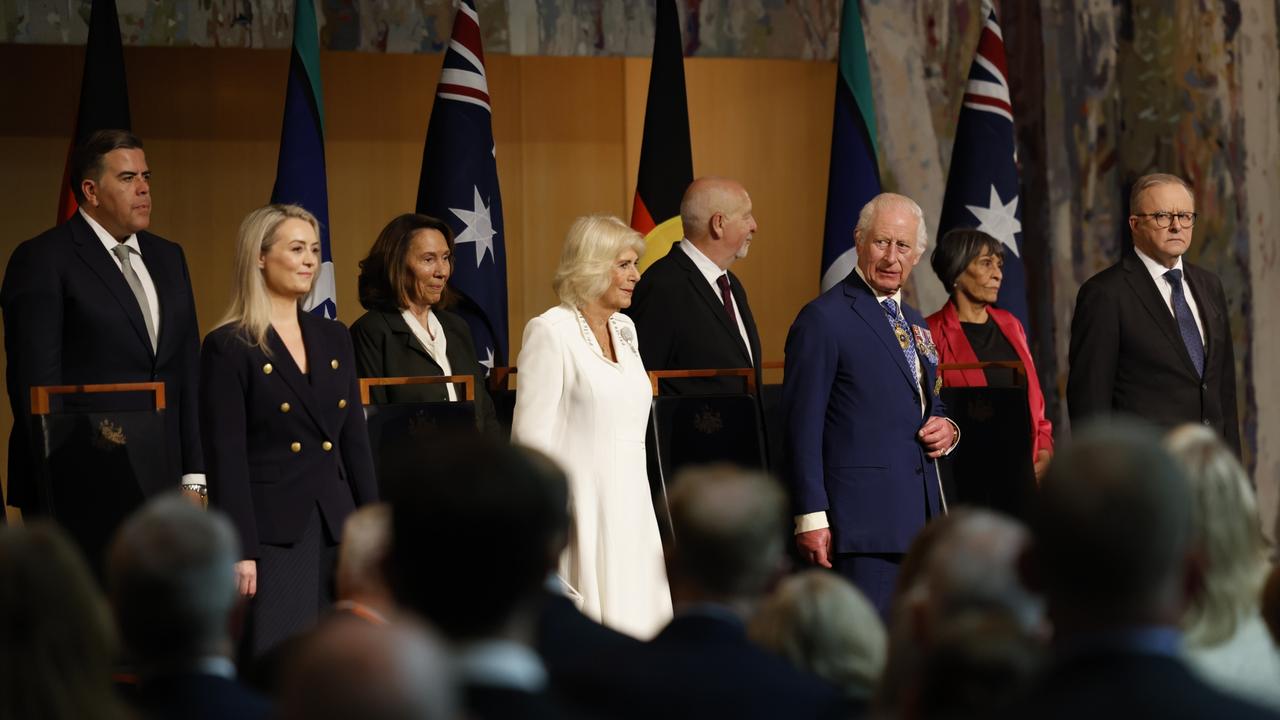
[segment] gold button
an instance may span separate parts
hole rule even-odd
[[[262,369],[264,373],[270,375],[273,371],[273,367],[271,363],[264,364]]]
[[[280,406],[280,411],[283,413],[288,413],[291,409],[291,405],[287,402],[283,402]]]
[[[323,450],[327,452],[332,450],[333,446],[331,442],[326,440],[322,444]]]
[[[338,402],[338,408],[341,409],[345,408],[347,405],[347,401],[344,399],[340,399]]]
[[[331,367],[335,370],[339,368],[339,363],[337,359],[333,359],[332,361],[331,359]]]
[[[300,442],[293,442],[290,447],[291,451],[295,453],[299,453],[302,447]]]

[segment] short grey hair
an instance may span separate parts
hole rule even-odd
[[[381,566],[390,547],[391,527],[391,507],[385,503],[372,503],[361,507],[349,516],[344,524],[336,571],[336,582],[339,599],[348,599],[354,593],[369,589],[386,589],[387,585]]]
[[[175,492],[156,497],[134,512],[119,529],[111,546],[108,564],[108,587],[125,644],[145,663],[152,664],[185,660],[213,653],[226,638],[228,617],[238,600],[234,563],[241,559],[238,537],[230,521],[219,510],[202,510]]]
[[[634,250],[639,257],[645,253],[644,237],[617,217],[602,215],[588,215],[576,219],[568,231],[559,265],[553,280],[553,288],[562,303],[579,308],[597,299],[608,289],[610,282],[610,270],[615,260],[627,249]]]
[[[1171,184],[1178,185],[1185,189],[1194,202],[1194,191],[1188,182],[1179,176],[1168,173],[1150,173],[1140,177],[1132,184],[1129,200],[1129,211],[1132,215],[1142,194],[1151,188],[1161,185]]]
[[[855,242],[861,242],[872,224],[877,213],[889,207],[906,208],[918,221],[917,232],[917,255],[922,257],[927,247],[927,229],[922,210],[918,204],[908,197],[899,194],[886,192],[875,196],[861,208],[855,230]]]

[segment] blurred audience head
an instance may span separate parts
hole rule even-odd
[[[0,718],[41,718],[51,720],[109,719],[126,717],[116,697],[111,675],[117,649],[110,611],[78,550],[59,527],[36,520],[23,527],[0,527],[0,669]]]
[[[281,720],[450,720],[459,717],[457,682],[446,651],[425,629],[413,623],[380,626],[348,623],[323,624],[305,643],[286,672],[279,700]]]
[[[676,603],[713,602],[731,605],[739,603],[753,604],[780,573],[784,561],[786,520],[785,497],[778,483],[763,473],[727,466],[711,466],[684,470],[677,475],[668,497],[669,515],[675,540],[665,548],[666,560],[673,597]]]
[[[869,700],[884,667],[887,641],[885,631],[875,607],[842,576],[822,569],[811,568],[782,580],[772,593],[762,601],[749,623],[748,634],[754,642],[786,658],[798,667],[822,678],[840,688],[848,698]]]
[[[414,265],[421,260],[414,256],[415,241],[419,248],[424,247],[428,236],[436,236],[435,241],[442,242],[450,256],[444,276],[449,276],[454,266],[452,256],[455,246],[454,233],[447,223],[430,216],[413,213],[404,213],[391,220],[379,233],[366,257],[359,262],[358,293],[360,304],[367,310],[398,313],[414,304],[426,301],[423,283]],[[433,307],[445,308],[453,301],[452,291],[446,286],[438,299],[428,303]]]
[[[1022,620],[1001,608],[970,608],[960,610],[938,629],[923,660],[919,681],[904,700],[898,717],[911,720],[976,719],[992,717],[1002,706],[1018,697],[1044,666],[1047,659],[1047,649],[1043,642],[1027,633]]]
[[[376,611],[390,610],[391,595],[384,573],[386,559],[391,539],[391,507],[384,503],[373,503],[361,507],[348,517],[344,526],[335,575],[336,595],[338,600],[353,601],[373,606]]]
[[[201,509],[174,492],[154,498],[132,514],[118,530],[109,552],[108,581],[111,599],[126,648],[131,651],[144,670],[210,656],[230,656],[232,649],[229,631],[231,614],[239,602],[233,564],[240,559],[239,541],[233,526],[219,511]]]
[[[1030,585],[1043,588],[1056,637],[1110,631],[1138,625],[1177,625],[1198,585],[1201,569],[1192,534],[1192,496],[1185,471],[1163,446],[1155,430],[1135,422],[1114,419],[1085,426],[1058,455],[1044,479],[1030,515],[1033,546],[1023,566]]]
[[[1206,566],[1203,591],[1193,601],[1184,619],[1187,641],[1193,645],[1212,646],[1222,643],[1235,634],[1239,621],[1257,612],[1260,592],[1268,570],[1265,545],[1255,497],[1248,474],[1225,443],[1210,429],[1198,424],[1188,424],[1175,429],[1166,436],[1165,445],[1186,471],[1191,487],[1192,524],[1195,540],[1203,552]]]
[[[757,227],[749,194],[739,182],[728,178],[702,177],[693,181],[686,190],[681,200],[680,213],[684,237],[698,248],[700,252],[722,269],[727,269],[734,261],[747,257],[752,237]]]
[[[948,635],[959,620],[992,616],[1013,624],[1029,643],[1042,644],[1046,635],[1043,602],[1022,585],[1017,567],[1030,539],[1026,528],[1015,519],[987,510],[961,507],[927,525],[910,547],[899,576],[890,624],[888,660],[877,703],[886,708],[901,708],[923,691],[925,669],[938,649],[939,638]]]
[[[465,435],[438,438],[386,467],[382,478],[392,505],[392,540],[388,560],[388,578],[400,605],[421,615],[452,641],[469,641],[510,633],[513,627],[531,622],[546,577],[555,566],[566,541],[568,525],[568,490],[565,475],[553,462],[537,452],[484,437]]]
[[[559,265],[553,278],[553,288],[562,303],[579,309],[598,299],[610,288],[615,261],[628,249],[642,257],[646,248],[643,237],[617,217],[603,215],[590,215],[577,218],[571,226],[565,240]]]

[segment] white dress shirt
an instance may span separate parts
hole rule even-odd
[[[427,328],[424,327],[410,310],[406,309],[401,312],[403,318],[415,337],[433,360],[440,366],[443,375],[448,376],[453,374],[447,355],[447,340],[442,326],[434,312],[428,310]],[[453,402],[458,400],[453,383],[446,383],[446,387],[449,401]]]
[[[1172,283],[1163,275],[1171,269],[1183,270],[1181,281],[1184,288],[1184,295],[1192,314],[1203,345],[1204,341],[1204,327],[1195,297],[1190,288],[1189,278],[1184,270],[1181,257],[1177,258],[1174,267],[1168,269],[1135,247],[1135,252],[1151,276],[1164,301],[1165,305],[1176,320],[1172,304]]]
[[[132,234],[123,242],[133,250],[129,255],[130,264],[138,277],[148,304],[158,344],[161,335],[161,316],[158,297],[154,282],[145,264],[136,234]],[[101,242],[112,260],[123,274],[123,265],[112,249],[120,243],[96,221],[81,208],[77,210]],[[183,475],[181,481],[182,485],[206,485],[206,475],[201,473]]]
[[[711,287],[717,298],[722,298],[721,290],[718,281],[719,277],[728,275],[727,270],[722,269],[707,257],[689,240],[685,239],[678,244],[694,263]],[[733,306],[735,319],[740,335],[747,350],[748,356],[754,365],[754,358],[751,352],[751,345],[745,327],[742,314],[734,296],[730,292],[730,301]]]
[[[144,262],[136,234],[130,236],[123,242],[133,250],[128,256],[132,267],[139,279],[149,307],[151,317],[158,341],[161,331],[159,301],[154,283]],[[81,208],[78,211],[103,244],[110,256],[123,274],[123,269],[120,259],[116,256],[113,249],[120,243]]]

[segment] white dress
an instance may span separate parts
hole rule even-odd
[[[563,304],[549,310],[527,323],[518,360],[517,400],[513,420],[512,441],[543,451],[559,462],[568,474],[571,497],[571,524],[568,546],[560,561],[561,578],[581,596],[580,607],[585,614],[615,629],[643,639],[650,638],[672,618],[672,607],[659,534],[646,471],[645,437],[652,392],[639,352],[632,319],[616,312],[608,321],[618,362],[607,360],[580,312]]]

